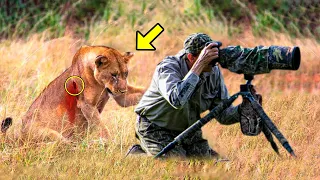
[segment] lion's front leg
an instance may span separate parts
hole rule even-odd
[[[146,90],[144,88],[131,86],[132,85],[127,85],[127,92],[124,92],[126,93],[114,97],[115,101],[122,107],[126,107],[136,105],[139,101]]]
[[[88,127],[89,131],[91,128],[97,127],[100,132],[100,137],[104,138],[108,138],[109,136],[109,132],[102,122],[100,116],[100,112],[99,114],[98,108],[86,102],[84,101],[86,100],[79,100],[77,103],[77,107],[81,109],[81,111],[85,118],[88,122]]]

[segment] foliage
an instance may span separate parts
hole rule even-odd
[[[135,0],[134,3],[139,5],[139,8],[130,9],[124,0],[113,1],[107,0],[69,0],[46,1],[41,2],[37,0],[15,0],[17,1],[2,0],[0,3],[0,39],[13,37],[26,37],[32,34],[45,31],[49,31],[50,37],[60,37],[69,31],[76,35],[84,36],[87,39],[93,26],[102,21],[107,23],[118,20],[122,17],[126,17],[126,21],[133,29],[137,25],[142,25],[148,21],[145,12],[154,9],[150,4],[156,4],[149,0]],[[265,32],[272,31],[287,33],[294,37],[299,37],[303,36],[320,39],[320,3],[309,1],[269,0],[271,1],[257,0],[184,0],[183,4],[190,4],[190,7],[184,9],[184,15],[193,20],[206,19],[212,20],[217,19],[223,22],[225,26],[230,26],[228,30],[229,35],[239,34],[249,27],[250,27],[256,35],[265,35]],[[180,1],[168,1],[173,4]],[[166,3],[166,0],[159,1]],[[205,17],[203,16],[205,11]]]
[[[96,18],[107,20],[110,15],[109,0],[61,0],[49,1],[27,0],[18,0],[14,1],[6,0],[2,0],[0,3],[0,38],[5,38],[26,37],[32,34],[49,30],[51,37],[60,37],[64,35],[67,26],[71,26],[75,29],[88,23]],[[86,30],[86,26],[84,26],[84,30]]]
[[[265,32],[270,30],[278,32],[287,33],[295,37],[300,36],[304,36],[314,38],[320,40],[320,3],[317,1],[300,1],[296,0],[292,1],[288,0],[270,0],[268,1],[262,0],[202,0],[202,4],[210,6],[210,8],[214,10],[214,14],[221,19],[226,19],[235,25],[246,26],[249,24],[257,35],[264,35]]]

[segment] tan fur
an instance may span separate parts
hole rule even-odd
[[[126,80],[128,72],[127,64],[129,60],[133,55],[127,52],[123,55],[113,48],[102,46],[87,46],[80,48],[73,58],[72,65],[48,85],[33,103],[22,120],[23,125],[22,130],[23,139],[38,139],[48,138],[51,140],[58,140],[67,141],[76,134],[81,136],[88,128],[97,127],[100,131],[101,138],[108,138],[108,132],[100,118],[100,114],[109,98],[113,97],[120,106],[125,107],[137,104],[138,101],[144,92],[144,89],[135,87],[128,85]],[[84,80],[85,86],[84,92],[75,98],[67,94],[64,88],[64,83],[69,76],[79,76]],[[77,79],[68,81],[68,86],[72,86],[72,83],[81,90],[81,81]],[[74,110],[75,119],[71,118],[70,114]],[[74,99],[67,103],[68,99]]]

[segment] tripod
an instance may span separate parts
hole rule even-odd
[[[246,84],[240,85],[240,91],[229,98],[221,102],[214,108],[204,117],[197,121],[192,125],[180,134],[171,142],[165,147],[156,155],[153,157],[156,158],[160,157],[164,154],[168,152],[172,149],[184,139],[191,134],[193,134],[203,126],[221,113],[233,103],[238,97],[240,94],[244,99],[248,99],[253,108],[262,120],[262,131],[276,153],[279,154],[277,146],[273,139],[272,133],[276,137],[285,149],[289,152],[291,156],[296,157],[295,153],[289,144],[287,140],[267,115],[258,101],[256,101],[250,91],[251,83],[254,77],[253,75],[248,75],[244,75],[245,80],[247,80]]]

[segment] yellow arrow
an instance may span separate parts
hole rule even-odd
[[[141,32],[137,31],[136,34],[136,50],[147,50],[154,51],[157,49],[151,44],[164,30],[164,28],[158,23],[150,29],[145,35],[142,35]]]

